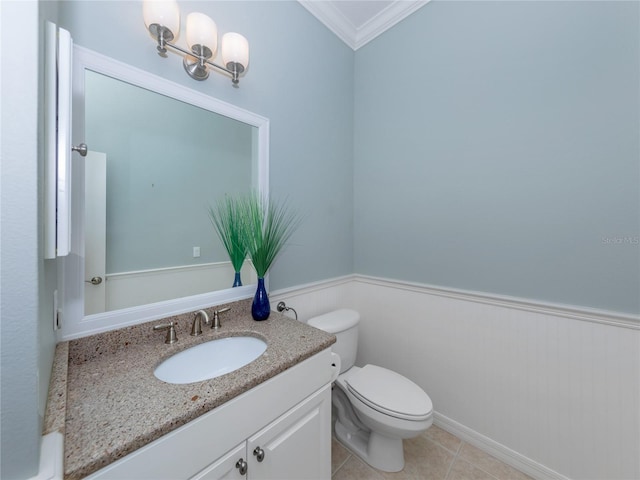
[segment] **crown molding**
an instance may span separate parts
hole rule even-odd
[[[355,28],[331,2],[327,2],[310,0],[297,0],[300,4],[352,49],[356,50],[355,43]]]
[[[398,23],[431,1],[429,0],[400,0],[393,3],[372,18],[357,31],[354,51],[358,49]]]
[[[429,2],[431,0],[396,0],[361,26],[357,27],[353,25],[333,2],[318,0],[299,0],[297,1],[353,50],[357,50]]]

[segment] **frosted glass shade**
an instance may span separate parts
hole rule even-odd
[[[214,56],[217,49],[217,27],[214,21],[205,14],[194,12],[187,15],[186,36],[187,43],[190,49],[195,45],[200,45],[208,47]]]
[[[173,34],[174,38],[177,38],[180,30],[180,11],[176,0],[145,0],[143,3],[143,15],[145,24],[148,30],[152,24],[157,24],[170,30]]]
[[[224,65],[228,66],[231,63],[237,63],[241,65],[246,69],[249,62],[249,47],[248,42],[245,37],[237,33],[230,32],[225,34],[222,39],[222,46],[221,46]]]

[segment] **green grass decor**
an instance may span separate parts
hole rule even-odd
[[[298,215],[283,205],[279,205],[272,200],[254,193],[242,201],[246,220],[245,237],[246,247],[258,277],[263,278],[273,262],[300,223]]]
[[[247,255],[247,250],[246,243],[244,201],[227,196],[216,203],[215,207],[209,207],[209,216],[216,232],[227,252],[235,272],[239,272]]]

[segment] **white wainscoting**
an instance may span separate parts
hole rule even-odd
[[[106,306],[108,311],[148,304],[225,289],[232,288],[235,272],[230,262],[220,262],[203,264],[110,274],[106,275]],[[243,284],[254,284],[258,282],[255,272],[247,260],[240,271]]]
[[[270,292],[269,297],[272,310],[276,310],[277,303],[284,300],[286,305],[296,310],[298,316],[298,320],[306,322],[312,317],[340,308],[355,308],[353,290],[355,285],[354,276],[350,275],[325,281],[318,282]],[[290,311],[284,313],[292,318],[296,318],[294,314]]]
[[[273,292],[271,296],[273,308],[280,299],[297,310],[301,321],[339,307],[355,307],[362,315],[358,364],[373,363],[390,368],[412,379],[428,393],[434,403],[436,424],[535,478],[572,479],[640,479],[640,319],[634,316],[458,291],[355,275],[326,282]]]

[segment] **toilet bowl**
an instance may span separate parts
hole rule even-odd
[[[405,377],[388,369],[374,365],[367,365],[360,367],[354,366],[357,349],[357,326],[359,322],[359,313],[353,310],[341,309],[309,320],[309,325],[335,334],[337,339],[332,350],[341,357],[341,370],[334,384],[332,402],[336,410],[335,434],[339,441],[370,465],[382,471],[395,472],[404,469],[403,439],[415,437],[431,426],[433,419],[433,407],[430,398],[420,387]]]

